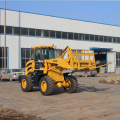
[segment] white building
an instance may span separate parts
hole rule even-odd
[[[112,64],[108,65],[107,71],[110,72],[114,72],[116,66],[120,66],[120,28],[119,26],[115,26],[103,24],[95,23],[84,21],[69,19],[43,15],[28,13],[16,11],[7,10],[6,13],[6,33],[7,59],[7,68],[10,69],[17,68],[15,69],[20,68],[20,69],[25,67],[25,63],[32,58],[31,53],[34,52],[30,49],[31,47],[32,46],[47,45],[51,46],[53,44],[58,47],[58,51],[56,53],[58,57],[59,55],[59,51],[63,49],[67,46],[69,46],[73,49],[94,49],[95,51],[96,60],[100,60],[103,63],[112,62]],[[4,57],[3,55],[4,51],[3,46],[4,48],[4,10],[0,8],[0,69],[3,70],[4,68]]]

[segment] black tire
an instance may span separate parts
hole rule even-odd
[[[39,83],[40,88],[40,92],[43,93],[41,94],[45,96],[53,94],[54,90],[54,82],[51,77],[47,76],[43,76],[45,77],[42,77]],[[44,91],[42,90],[41,85],[43,81],[45,81],[47,86],[46,90]]]
[[[71,83],[71,87],[69,89],[65,87],[63,87],[66,92],[68,93],[72,93],[76,92],[78,87],[78,83],[76,77],[72,76],[66,76],[65,79],[65,81],[69,80]]]
[[[33,88],[33,86],[31,76],[27,75],[23,75],[22,77],[21,75],[21,89],[25,92],[31,92]],[[22,82],[23,82],[24,79],[26,82],[26,86],[24,87]]]
[[[95,77],[95,75],[92,75],[92,77]]]

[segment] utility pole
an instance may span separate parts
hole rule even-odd
[[[4,69],[6,72],[6,0],[4,0]]]

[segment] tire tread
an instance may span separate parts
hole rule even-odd
[[[41,91],[43,95],[47,95],[45,96],[53,94],[54,90],[54,82],[51,77],[47,76],[45,76],[40,80],[45,79],[46,79],[47,83],[48,83],[47,87],[47,91],[44,93]],[[41,85],[41,80],[40,82],[40,87]]]
[[[71,86],[73,87],[69,89],[71,90],[65,90],[69,93],[75,93],[77,90],[78,86],[78,82],[75,76],[69,75],[70,76],[65,76],[73,81],[72,82],[71,84],[73,84]]]
[[[24,92],[31,92],[33,88],[33,86],[31,76],[27,75],[25,75],[20,78],[22,78],[21,81],[21,87]],[[22,86],[22,79],[26,79],[27,83],[27,87],[24,89]]]

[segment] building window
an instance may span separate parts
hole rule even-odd
[[[62,37],[63,39],[67,39],[67,33],[66,32],[62,32]]]
[[[48,30],[44,30],[43,33],[44,38],[45,37],[49,37],[49,31]]]
[[[34,60],[35,56],[35,49],[31,49],[31,60]]]
[[[74,39],[78,40],[78,36],[79,34],[78,33],[74,33]]]
[[[29,29],[29,36],[35,36],[35,29]]]
[[[104,36],[104,42],[108,42],[108,40],[107,36]]]
[[[54,50],[55,58],[59,58],[62,54],[62,50],[60,49],[56,49]]]
[[[90,35],[90,41],[94,41],[94,35]]]
[[[6,26],[6,34],[12,34],[12,27],[8,26]]]
[[[84,40],[84,34],[79,34],[79,40]]]
[[[56,38],[61,38],[61,32],[58,32],[57,30],[56,34]]]
[[[85,40],[89,40],[90,39],[88,34],[85,34]]]
[[[108,42],[112,42],[112,37],[108,37]]]
[[[117,43],[120,43],[120,38],[117,38]]]
[[[0,24],[0,33],[2,33],[3,35],[4,31],[4,26],[1,26]]]
[[[113,37],[113,42],[116,43],[117,42],[117,38],[115,37]]]
[[[18,27],[13,27],[13,34],[18,35],[20,35],[20,28]]]
[[[21,28],[21,35],[28,35],[28,29],[26,28]]]
[[[55,38],[56,34],[55,36],[55,31],[50,31],[50,37],[51,37]]]
[[[22,35],[32,36],[45,37],[59,38],[66,39],[82,40],[98,41],[103,42],[107,42],[120,43],[120,37],[113,37],[107,36],[103,36],[88,34],[77,33],[57,31],[47,30],[36,29],[28,28],[23,28],[10,26],[6,26],[6,34]],[[0,34],[4,34],[4,25],[0,25]]]
[[[104,37],[103,36],[99,36],[99,41],[103,42],[104,41]]]
[[[36,29],[36,36],[41,36],[41,30]]]
[[[73,33],[68,33],[68,39],[73,39]]]
[[[99,41],[99,36],[95,35],[95,41]]]
[[[22,58],[22,68],[25,68],[26,63],[30,60],[32,59],[31,56],[31,49],[29,48],[22,48],[21,51],[22,56],[21,54]]]
[[[4,68],[4,47],[0,47],[0,68]],[[7,65],[8,62],[8,48],[6,48],[6,68],[8,68],[8,65],[7,67],[8,64]]]
[[[116,67],[120,66],[120,52],[116,52]]]

